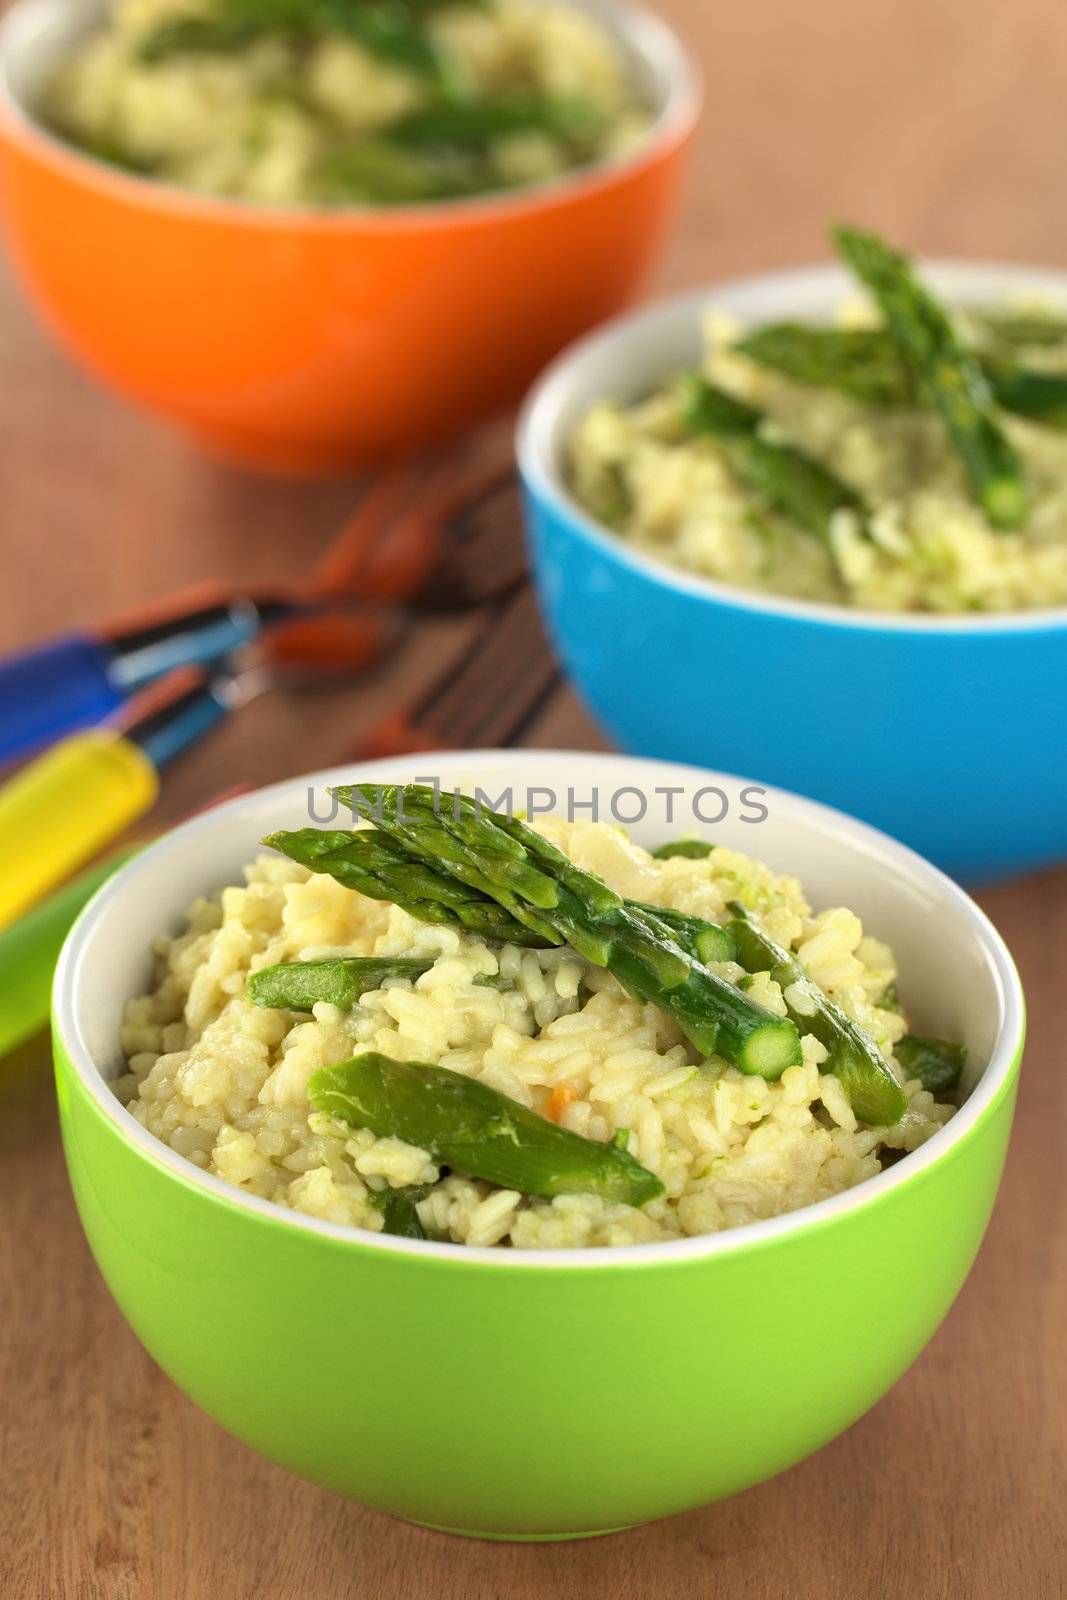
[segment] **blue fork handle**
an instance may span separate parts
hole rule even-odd
[[[20,758],[63,735],[98,723],[119,707],[126,697],[121,686],[112,681],[113,648],[103,641],[87,635],[70,635],[0,660],[0,763]]]

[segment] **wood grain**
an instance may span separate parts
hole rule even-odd
[[[578,1546],[492,1547],[416,1531],[311,1488],[249,1453],[187,1403],[142,1351],[103,1288],[78,1227],[62,1167],[44,1041],[31,1042],[0,1071],[0,1464],[0,1594],[7,1600],[422,1600],[568,1600],[611,1591],[656,1600],[681,1593],[758,1600],[851,1600],[874,1593],[902,1600],[1056,1600],[1066,1588],[1063,1330],[1067,1315],[1064,1182],[1067,871],[981,895],[1018,957],[1030,999],[1032,1031],[1016,1132],[1001,1199],[977,1266],[943,1328],[910,1373],[868,1417],[806,1464],[734,1500],[632,1533]],[[970,0],[749,0],[747,6],[661,0],[702,58],[710,92],[684,223],[662,281],[680,284],[821,255],[823,220],[842,215],[875,222],[922,249],[1058,263],[1067,259],[1067,209],[1062,168],[1067,38],[1057,0],[1027,0],[979,11]],[[353,501],[353,484],[300,485],[259,481],[205,463],[177,436],[95,389],[32,324],[8,273],[0,274],[0,649],[144,600],[209,575],[265,578],[313,559]],[[184,762],[167,785],[161,820],[236,780],[258,783],[331,761],[464,639],[464,623],[425,626],[403,657],[359,687],[266,697]],[[533,744],[594,745],[598,737],[566,695],[536,725]]]

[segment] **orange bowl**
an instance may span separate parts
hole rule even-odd
[[[44,318],[69,350],[111,387],[189,430],[211,453],[262,468],[304,472],[368,466],[401,451],[445,440],[516,401],[545,362],[580,333],[626,306],[642,288],[661,250],[674,213],[682,162],[700,106],[696,73],[675,35],[650,14],[597,0],[571,0],[606,21],[651,97],[658,116],[646,137],[632,152],[553,182],[500,196],[378,210],[285,208],[206,198],[121,172],[67,146],[34,120],[33,108],[47,73],[102,19],[98,0],[18,0],[0,27],[0,169],[5,224],[14,261]]]

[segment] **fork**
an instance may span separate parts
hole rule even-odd
[[[538,714],[548,705],[560,684],[560,670],[546,638],[533,592],[525,585],[491,613],[472,642],[465,646],[458,659],[436,678],[408,711],[391,714],[351,753],[354,759],[369,759],[443,748],[505,747],[519,742]]]
[[[488,452],[475,464],[428,457],[397,465],[382,475],[309,575],[253,594],[210,582],[97,628],[54,638],[0,659],[0,762],[23,758],[49,741],[113,716],[139,690],[171,669],[222,659],[254,645],[265,660],[303,656],[326,610],[363,607],[405,602],[421,611],[446,611],[475,605],[519,581],[523,560],[517,518],[510,514],[514,476],[498,452]]]
[[[368,491],[358,510],[341,530],[313,568],[306,594],[319,598],[353,593],[389,601],[417,601],[432,607],[442,570],[456,563],[453,538],[469,520],[471,534],[483,533],[481,554],[489,555],[490,536],[499,537],[512,562],[521,558],[520,518],[493,517],[493,503],[519,494],[511,456],[493,447],[473,460],[425,457],[401,463],[383,473]],[[470,564],[460,560],[458,569],[469,581],[473,575]]]

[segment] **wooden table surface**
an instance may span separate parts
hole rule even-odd
[[[1017,1126],[1000,1202],[974,1273],[932,1346],[876,1410],[812,1460],[733,1500],[628,1534],[576,1546],[492,1547],[415,1530],[310,1487],[253,1455],[194,1409],[142,1351],[105,1291],[79,1231],[62,1166],[44,1040],[33,1041],[4,1066],[0,1088],[0,1466],[0,1592],[6,1600],[339,1600],[564,1599],[595,1594],[846,1599],[875,1593],[904,1600],[1052,1600],[1066,1589],[1063,1331],[1067,1315],[1063,1144],[1067,1118],[1067,870],[979,895],[1019,958],[1033,1024]],[[709,99],[683,225],[662,280],[674,285],[819,256],[824,218],[856,216],[926,250],[1067,263],[1067,187],[1063,175],[1067,34],[1057,0],[978,8],[969,0],[750,0],[744,6],[661,0],[704,61]],[[353,484],[306,486],[259,481],[207,464],[164,427],[130,412],[69,367],[31,320],[5,270],[0,277],[0,536],[3,542],[0,649],[118,610],[209,575],[265,578],[318,552],[353,501]],[[267,696],[180,765],[158,811],[165,820],[229,783],[267,781],[333,760],[374,717],[431,672],[443,649],[462,647],[465,624],[426,626],[401,659],[358,689]],[[566,693],[535,724],[531,744],[595,744],[598,738]]]

